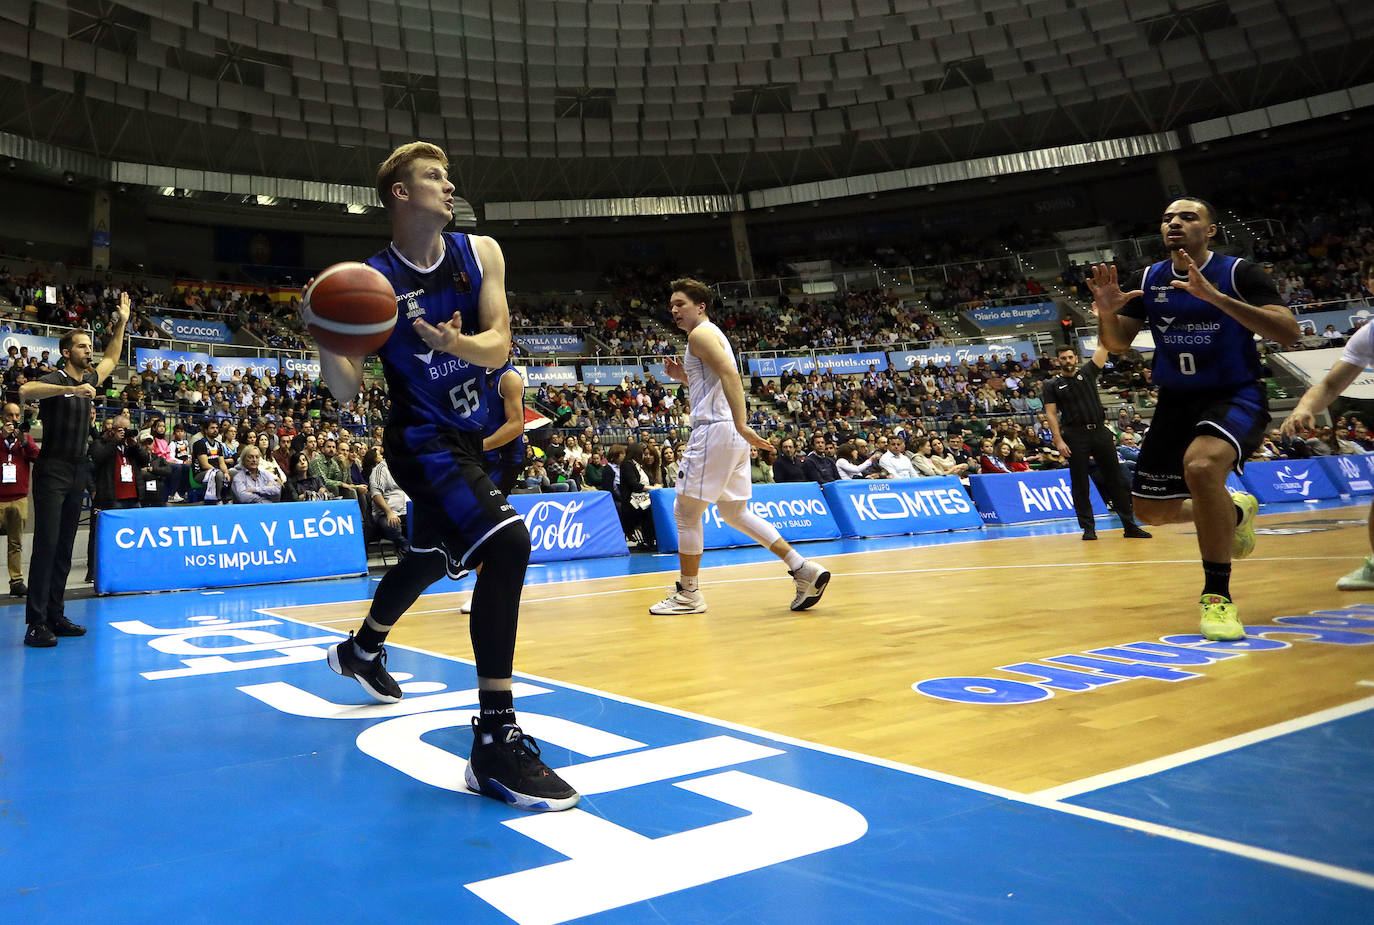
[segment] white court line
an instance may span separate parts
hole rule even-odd
[[[1363,680],[1356,682],[1357,686],[1361,686],[1374,687],[1374,680]]]
[[[1176,753],[1036,792],[1032,796],[1041,799],[1054,801],[1063,800],[1106,787],[1155,774],[1253,744],[1374,709],[1374,696],[1285,721]]]
[[[1313,860],[1168,826],[1026,794],[935,771],[828,746],[670,707],[651,703],[568,682],[517,672],[516,677],[545,683],[614,701],[688,719],[770,740],[894,770],[1016,802],[1174,840],[1350,884],[1374,891],[1374,875]],[[472,660],[398,643],[387,643],[392,647],[474,667]],[[261,607],[253,612],[309,627],[317,625]]]

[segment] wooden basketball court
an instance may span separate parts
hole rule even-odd
[[[690,616],[654,616],[647,611],[671,583],[671,573],[598,578],[529,586],[524,595],[516,673],[544,677],[1021,792],[1036,793],[1368,697],[1374,666],[1374,633],[1341,633],[1275,624],[1277,620],[1374,601],[1374,593],[1339,593],[1334,583],[1368,552],[1364,504],[1260,516],[1256,553],[1236,566],[1232,588],[1247,627],[1269,626],[1258,648],[1213,646],[1199,658],[1185,650],[1197,637],[1157,645],[1162,637],[1196,635],[1200,567],[1191,526],[1157,528],[1153,540],[1126,540],[1103,524],[1098,543],[1084,543],[1077,533],[1012,537],[991,530],[968,534],[967,542],[837,555],[824,559],[835,575],[824,600],[808,613],[790,613],[791,584],[779,562],[714,566],[730,554],[707,552],[702,576],[709,612]],[[1031,663],[1077,672],[1083,690],[1056,689],[1034,703],[956,703],[912,690],[918,682],[948,677],[1037,680],[1026,673],[999,669]],[[470,659],[466,617],[456,613],[471,584],[458,593],[428,594],[402,619],[391,641]],[[361,602],[280,608],[271,612],[337,630],[354,628],[368,607]],[[1138,656],[1146,660],[1145,676],[1115,680],[1110,666]],[[1092,655],[1091,651],[1138,643],[1155,646]]]

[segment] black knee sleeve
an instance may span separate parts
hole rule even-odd
[[[499,679],[511,677],[520,600],[531,549],[529,534],[523,521],[515,521],[489,537],[472,558],[479,559],[482,567],[476,581],[470,616],[470,633],[478,677]]]
[[[368,616],[379,625],[391,627],[428,587],[446,575],[446,560],[443,554],[414,554],[404,559],[386,573],[378,584]]]

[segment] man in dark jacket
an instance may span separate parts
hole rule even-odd
[[[779,449],[779,454],[773,465],[773,473],[775,482],[801,482],[810,480],[802,468],[802,463],[796,456],[796,445],[793,438],[787,437],[782,442]]]
[[[823,485],[839,479],[837,464],[835,459],[833,442],[828,444],[824,434],[818,432],[812,435],[812,450],[801,462],[806,481],[815,481]]]
[[[88,539],[86,582],[94,581],[96,538],[99,521],[99,512],[105,510],[135,508],[139,506],[138,472],[151,464],[150,452],[140,444],[127,416],[119,414],[101,436],[92,442],[90,450],[94,487],[92,498],[93,517]]]

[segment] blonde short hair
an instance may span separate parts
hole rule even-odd
[[[396,148],[378,168],[376,188],[379,200],[385,208],[390,209],[395,201],[391,191],[395,183],[406,181],[410,167],[417,159],[426,158],[438,160],[446,170],[449,162],[444,151],[436,145],[426,142],[415,141]]]

